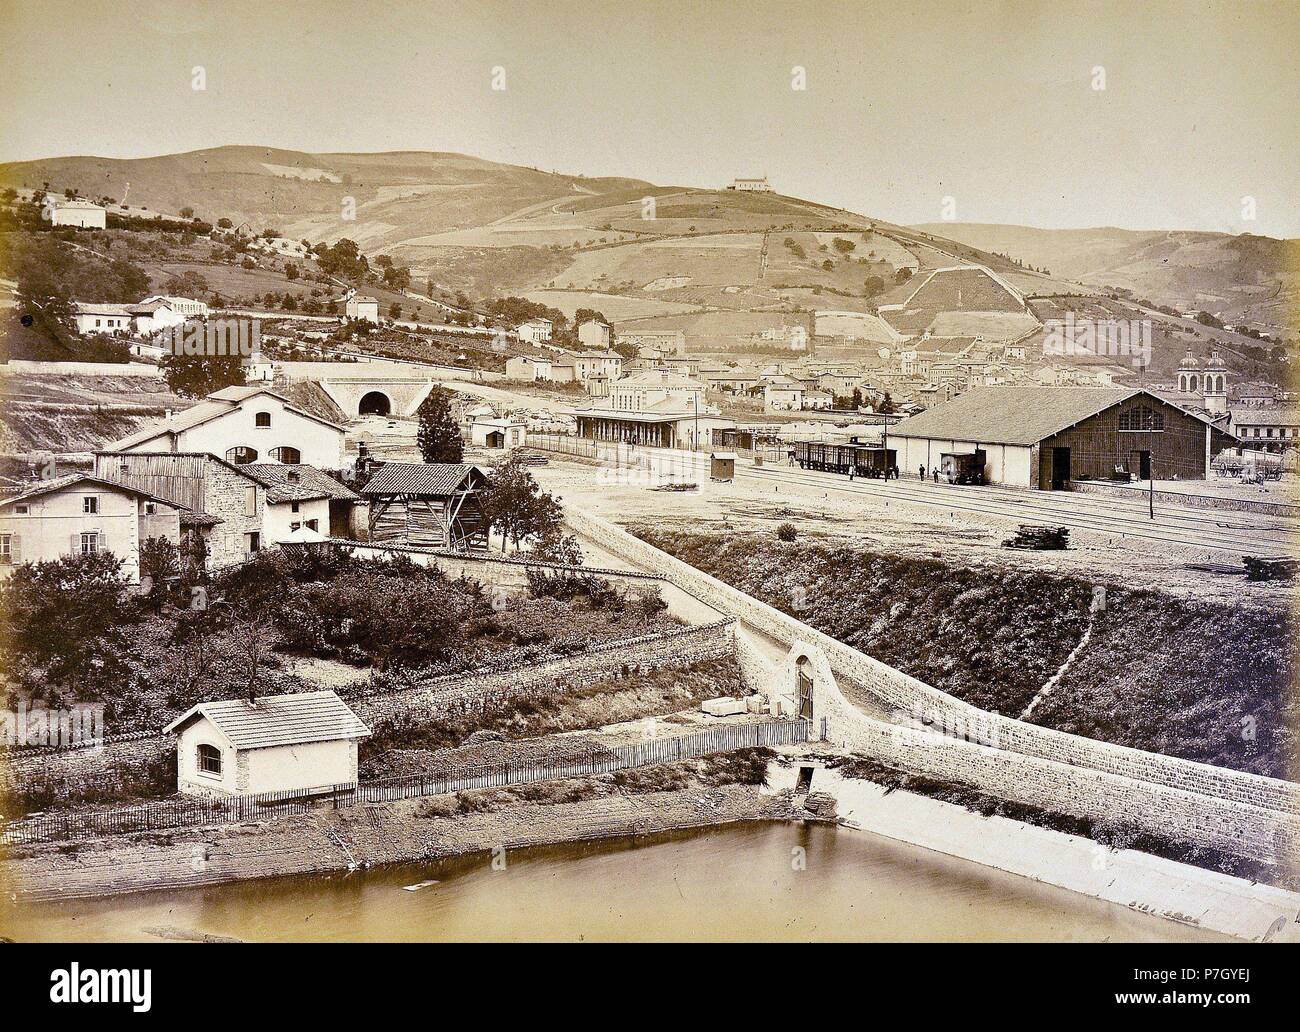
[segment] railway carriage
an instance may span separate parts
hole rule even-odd
[[[896,450],[873,445],[855,444],[836,444],[820,442],[796,442],[794,446],[794,458],[801,468],[869,478],[880,478],[896,463]]]

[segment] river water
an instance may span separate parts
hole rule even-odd
[[[5,934],[24,940],[97,941],[159,941],[159,928],[182,934],[207,933],[258,941],[606,940],[845,940],[1098,941],[1213,940],[1218,936],[859,831],[831,825],[749,824],[636,839],[519,850],[508,854],[502,871],[485,855],[329,876],[278,878],[211,888],[44,905],[28,909],[15,926],[13,913],[4,914]]]

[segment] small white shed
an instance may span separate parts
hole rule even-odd
[[[210,796],[225,796],[319,788],[356,782],[358,766],[358,741],[372,733],[334,691],[326,690],[285,695],[197,704],[166,727],[165,731],[178,734],[178,790],[183,793]]]

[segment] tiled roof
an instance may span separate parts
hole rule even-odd
[[[262,482],[267,488],[267,501],[272,504],[294,501],[303,501],[327,497],[333,499],[356,501],[360,497],[348,487],[314,466],[301,464],[256,463],[243,466],[242,471]]]
[[[377,469],[360,493],[365,496],[404,494],[446,496],[460,489],[467,479],[478,480],[483,478],[482,471],[470,464],[414,463],[387,463]]]
[[[287,695],[263,697],[252,703],[245,699],[202,703],[192,708],[165,728],[167,732],[178,731],[198,716],[210,720],[236,749],[255,749],[287,745],[362,738],[372,733],[334,691],[323,690]]]
[[[111,444],[106,451],[120,451],[156,439],[167,434],[174,434],[197,426],[236,410],[241,402],[262,394],[276,398],[289,410],[296,414],[339,430],[344,428],[294,404],[289,398],[264,386],[252,385],[239,385],[228,387],[208,395],[205,399],[165,420],[143,428]]]

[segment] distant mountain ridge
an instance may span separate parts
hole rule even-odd
[[[943,235],[973,247],[1007,255],[1066,278],[1096,287],[1120,288],[1142,297],[1188,310],[1207,310],[1231,322],[1245,322],[1261,329],[1286,327],[1300,295],[1300,240],[1196,231],[1138,231],[1108,227],[1056,230],[1010,225],[944,222],[923,225],[912,228]]]

